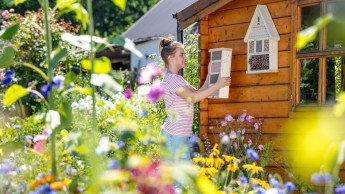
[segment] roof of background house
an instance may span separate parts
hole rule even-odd
[[[198,0],[161,0],[137,21],[125,32],[122,35],[136,42],[141,42],[150,40],[155,39],[162,36],[176,34],[177,28],[177,24],[176,19],[173,19],[172,15],[184,9]]]

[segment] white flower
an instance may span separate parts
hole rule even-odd
[[[60,116],[58,112],[57,111],[49,110],[46,116],[46,126],[49,134],[58,126],[60,125]]]
[[[102,137],[100,141],[98,146],[95,151],[96,151],[97,154],[101,154],[106,153],[110,150],[110,143],[108,138],[106,137]]]

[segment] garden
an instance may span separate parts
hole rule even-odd
[[[165,71],[163,61],[155,54],[149,55],[152,61],[139,71],[135,70],[127,71],[113,70],[110,59],[104,56],[96,57],[96,54],[108,49],[113,49],[114,45],[122,47],[139,56],[142,55],[131,40],[122,36],[102,37],[95,35],[92,1],[88,0],[83,3],[76,0],[57,0],[53,7],[47,0],[39,1],[40,8],[36,11],[16,12],[16,7],[26,0],[5,0],[10,9],[1,10],[0,53],[1,106],[0,139],[0,193],[178,193],[295,193],[345,193],[345,186],[339,182],[338,173],[344,160],[345,149],[342,130],[345,108],[345,95],[341,94],[332,112],[320,112],[309,120],[291,125],[305,130],[300,139],[291,141],[302,147],[293,155],[307,165],[311,161],[319,170],[305,177],[296,174],[286,177],[265,168],[276,161],[272,140],[262,144],[261,137],[261,129],[264,122],[247,110],[238,115],[228,115],[208,129],[221,129],[214,145],[207,137],[203,142],[198,135],[199,119],[194,116],[193,133],[190,142],[193,148],[192,160],[187,162],[170,162],[163,159],[168,155],[165,145],[166,139],[160,134],[167,114],[178,121],[177,112],[165,112],[163,97],[165,91],[162,82]],[[185,34],[183,45],[186,51],[187,66],[184,70],[184,78],[194,87],[198,88],[198,33]],[[316,33],[333,18],[320,18],[312,30],[300,32],[298,46],[302,47],[314,38]],[[60,18],[67,13],[72,13],[80,25],[75,25]],[[121,11],[126,9],[126,0],[111,0]],[[320,152],[317,158],[307,158],[304,152]],[[329,133],[332,138],[325,138],[322,133],[326,125]],[[313,137],[307,146],[301,143],[305,137]],[[292,169],[280,167],[287,174],[293,174]],[[198,105],[194,104],[194,109],[198,112]],[[175,157],[183,153],[182,149]],[[178,187],[176,182],[183,183]]]

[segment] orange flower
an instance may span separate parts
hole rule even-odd
[[[59,181],[58,182],[54,182],[50,184],[50,189],[56,190],[60,190],[63,189],[64,185],[65,187],[65,182]]]
[[[37,182],[30,183],[30,187],[34,189],[35,187],[39,186],[39,182],[35,181]]]

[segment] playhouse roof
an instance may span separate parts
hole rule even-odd
[[[256,9],[254,13],[250,24],[247,31],[244,41],[247,42],[251,34],[252,30],[253,29],[256,17],[259,15],[263,22],[265,27],[267,30],[269,36],[270,36],[269,38],[276,40],[280,40],[280,37],[274,24],[266,5],[257,5]]]
[[[159,37],[167,35],[172,35],[177,33],[177,23],[175,19],[173,19],[172,15],[188,6],[197,1],[198,0],[161,0],[153,7],[137,21],[125,32],[124,31],[123,36],[129,38],[135,42],[139,42],[148,41],[153,39],[157,39]]]
[[[199,0],[194,3],[181,11],[177,13],[178,19],[180,20],[180,24],[181,30],[189,26],[194,23],[199,21],[204,17],[208,15],[232,1],[233,0]]]

